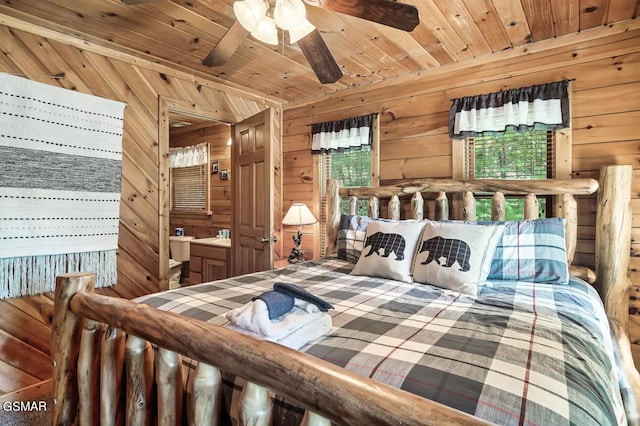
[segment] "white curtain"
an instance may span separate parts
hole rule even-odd
[[[329,154],[332,152],[340,152],[361,149],[364,147],[371,147],[373,139],[372,127],[375,114],[356,117],[336,121],[312,124],[312,154]]]
[[[512,128],[522,131],[538,128],[565,128],[569,126],[568,80],[550,83],[486,94],[453,99],[450,111],[449,128],[449,134],[451,138],[461,138],[479,136],[484,132],[503,132],[508,129]]]
[[[170,148],[169,153],[170,156],[169,161],[169,168],[181,168],[197,166],[207,164],[208,160],[208,146],[206,142],[201,144],[186,147],[174,148]]]

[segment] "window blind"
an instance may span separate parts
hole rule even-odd
[[[486,134],[480,137],[467,137],[467,153],[465,166],[468,177],[474,179],[540,179],[553,178],[555,174],[553,167],[555,152],[555,130],[535,129],[523,132],[509,131],[502,133]],[[521,197],[507,197],[507,219],[521,219],[524,209],[524,203]],[[477,215],[480,220],[488,220],[490,216],[490,207],[491,201],[485,194],[477,194]],[[545,217],[550,209],[551,197],[539,197],[540,216]]]
[[[188,167],[171,169],[172,187],[172,210],[190,211],[199,210],[206,210],[207,206],[206,199],[206,194],[208,174],[207,165],[203,165]]]

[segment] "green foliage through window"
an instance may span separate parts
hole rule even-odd
[[[330,155],[330,174],[331,178],[343,180],[342,186],[347,187],[371,186],[371,149],[365,146],[363,149],[334,153]],[[359,215],[368,215],[368,203],[367,199],[359,199],[357,211]],[[342,200],[342,212],[349,212],[348,200]]]
[[[480,137],[471,138],[467,139],[468,151],[468,162],[467,167],[469,178],[484,179],[544,179],[553,177],[553,146],[554,132],[546,129],[535,129],[530,131],[520,132],[509,130],[503,133],[486,133]],[[505,205],[506,220],[517,220],[522,219],[524,211],[524,199],[520,197],[507,197]],[[491,197],[481,194],[476,194],[477,199],[476,208],[478,220],[491,220]],[[539,203],[540,217],[546,217],[549,198],[539,197]]]

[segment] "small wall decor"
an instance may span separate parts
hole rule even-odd
[[[220,173],[220,178],[223,180],[229,179],[229,173],[228,169],[222,169]]]
[[[217,174],[219,171],[219,162],[217,161],[212,161],[211,164],[211,174]]]

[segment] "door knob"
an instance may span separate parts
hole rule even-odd
[[[261,242],[264,244],[272,242],[274,243],[277,242],[277,237],[275,236],[270,237],[272,238],[261,238]]]

